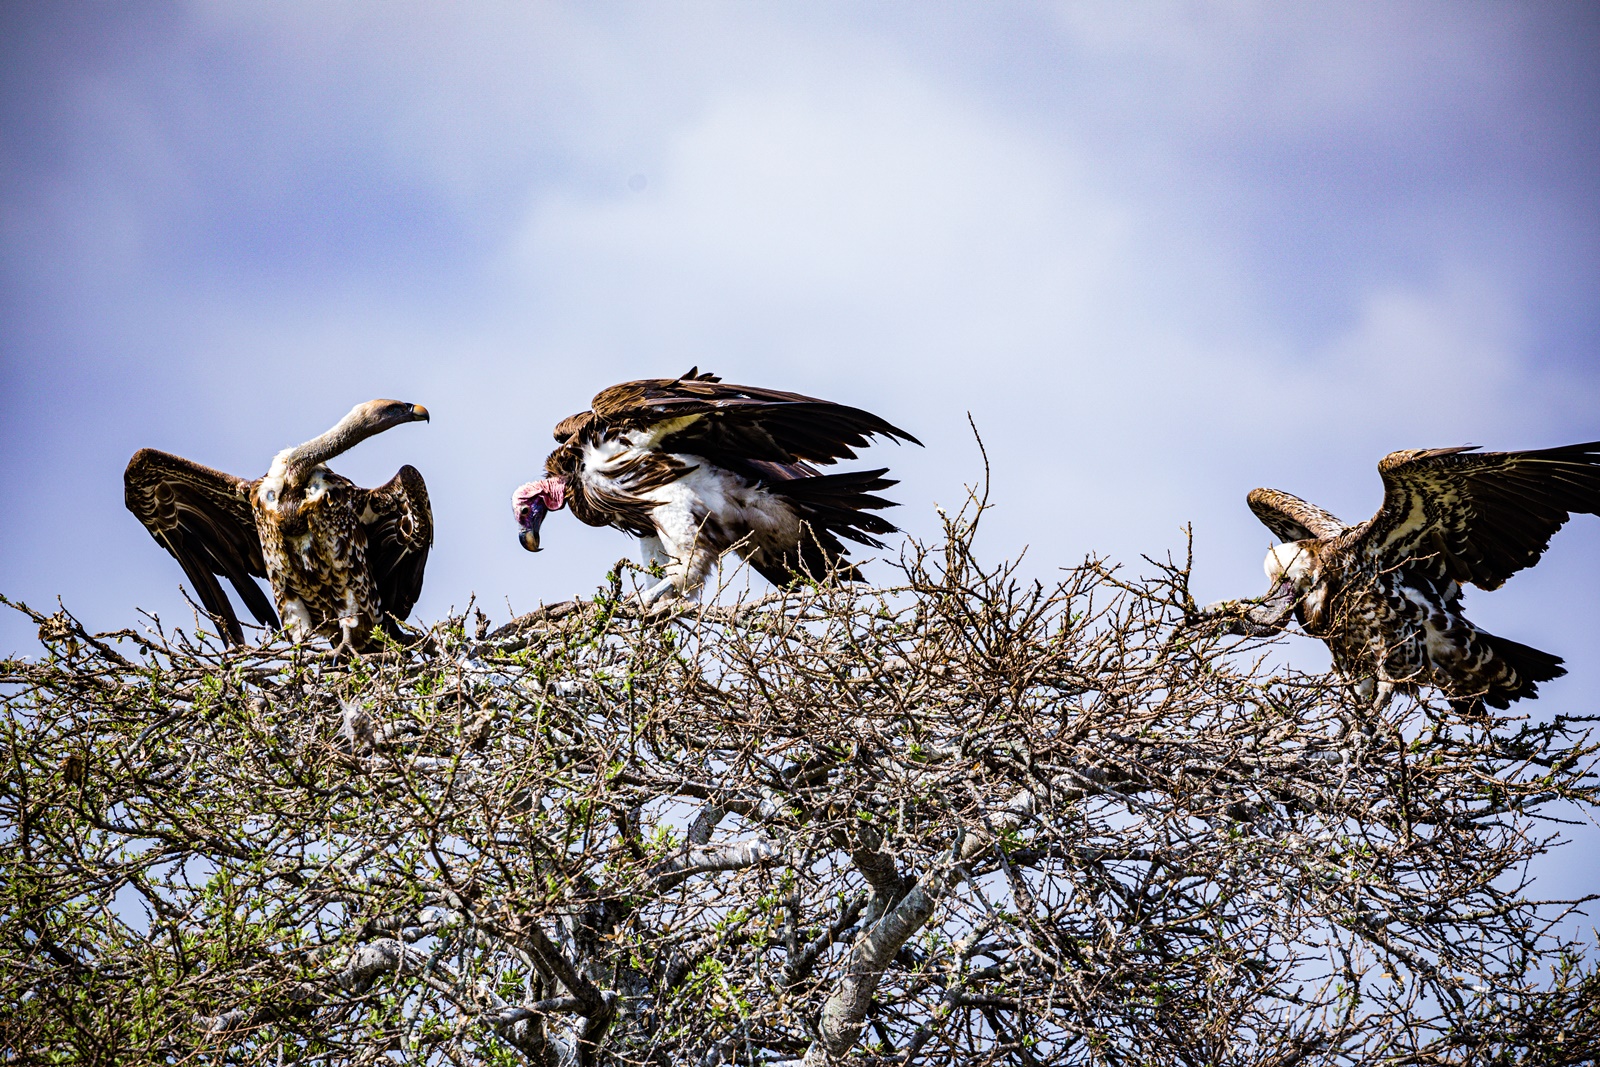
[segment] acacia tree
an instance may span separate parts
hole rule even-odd
[[[1446,705],[1397,698],[1378,718],[1335,677],[1274,668],[1264,645],[1196,629],[1185,565],[1157,564],[1139,581],[1091,559],[1048,586],[1021,580],[1014,562],[986,568],[971,550],[978,512],[947,520],[943,544],[908,548],[893,588],[812,586],[736,604],[641,616],[622,594],[621,571],[596,598],[544,608],[491,632],[482,615],[451,618],[392,650],[343,663],[308,645],[232,649],[175,631],[88,633],[69,613],[36,613],[43,653],[0,666],[7,768],[1,799],[0,1046],[12,1060],[106,1062],[676,1064],[1194,1064],[1582,1062],[1600,1046],[1600,987],[1591,955],[1555,932],[1576,902],[1537,902],[1523,876],[1528,860],[1558,844],[1556,817],[1594,810],[1597,782],[1587,719],[1461,718]]]

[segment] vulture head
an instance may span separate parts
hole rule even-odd
[[[1297,603],[1303,605],[1309,619],[1320,619],[1326,603],[1327,588],[1318,586],[1321,542],[1313,539],[1279,543],[1270,549],[1264,561],[1264,570],[1273,587],[1252,612],[1255,621],[1276,624],[1284,622]]]
[[[275,457],[266,479],[275,482],[286,478],[297,483],[319,465],[347,451],[368,438],[401,424],[429,420],[428,410],[420,405],[389,399],[375,399],[357,405],[330,430],[296,447],[284,450]]]
[[[367,437],[405,423],[420,421],[429,421],[429,413],[425,407],[391,399],[375,399],[356,406],[345,421],[370,431]]]
[[[1267,577],[1277,590],[1303,592],[1311,583],[1315,566],[1313,543],[1308,540],[1277,544],[1270,549],[1264,561],[1263,567]]]
[[[525,550],[537,552],[540,548],[540,528],[545,516],[549,511],[560,510],[565,504],[565,481],[559,478],[547,478],[522,485],[513,493],[513,507],[521,531],[519,538]]]

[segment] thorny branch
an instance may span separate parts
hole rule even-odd
[[[1591,957],[1553,932],[1575,902],[1538,902],[1520,878],[1529,858],[1558,844],[1558,819],[1594,810],[1596,749],[1584,720],[1457,719],[1449,709],[1396,700],[1373,730],[1347,728],[1364,709],[1335,678],[1271,668],[1264,644],[1189,629],[1188,564],[1136,579],[1091,559],[1047,587],[973,556],[974,515],[949,517],[943,544],[908,549],[892,589],[816,587],[644,618],[616,593],[542,609],[493,631],[453,617],[392,650],[348,663],[282,642],[236,650],[179,632],[90,634],[66,612],[36,613],[43,653],[0,664],[6,770],[0,797],[0,1004],[0,1048],[95,1062],[160,1063],[225,1052],[230,1062],[637,1064],[1192,1064],[1580,1062],[1600,1045],[1600,988]]]

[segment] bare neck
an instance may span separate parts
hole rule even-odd
[[[364,408],[358,406],[327,432],[300,445],[279,454],[274,466],[282,465],[286,472],[304,472],[348,450],[380,430],[369,417]]]

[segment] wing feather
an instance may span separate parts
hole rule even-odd
[[[594,415],[592,411],[586,411],[569,416],[558,423],[553,431],[553,437],[559,443],[564,444],[583,431],[593,419]]]
[[[1600,445],[1599,441],[1541,450],[1481,454],[1470,447],[1399,451],[1386,456],[1378,465],[1385,489],[1384,503],[1359,540],[1365,550],[1381,560],[1396,562],[1420,554],[1444,553],[1454,579],[1492,589],[1539,559],[1557,530],[1575,513],[1600,514]]]
[[[403,621],[414,607],[422,588],[427,557],[433,541],[433,522],[428,494],[423,477],[416,468],[405,464],[389,482],[368,491],[367,504],[363,518],[368,540],[368,560],[384,614]]]
[[[217,578],[226,577],[257,621],[276,630],[279,624],[271,602],[253,578],[267,575],[249,496],[255,483],[158,450],[142,449],[133,455],[125,472],[125,504],[164,548],[180,563],[203,604],[232,643],[243,643],[243,634],[236,614]]]
[[[615,527],[646,537],[656,534],[654,509],[660,501],[645,495],[691,473],[702,459],[712,467],[739,474],[785,498],[807,529],[798,545],[767,545],[750,557],[754,568],[775,582],[788,582],[796,571],[818,577],[835,570],[845,578],[859,578],[859,570],[849,564],[841,538],[882,548],[874,534],[893,533],[897,527],[871,512],[894,505],[873,492],[896,483],[882,477],[886,470],[824,475],[815,467],[854,457],[875,435],[920,444],[914,436],[869,412],[791,392],[729,384],[694,368],[678,378],[632,381],[605,389],[594,398],[591,410],[560,421],[553,433],[560,446],[545,460],[547,473],[564,481],[573,516],[590,525]]]
[[[608,388],[594,398],[592,409],[597,422],[625,429],[659,429],[664,433],[657,445],[661,450],[701,454],[720,465],[735,466],[743,459],[787,464],[802,461],[826,464],[855,457],[855,449],[867,446],[874,435],[920,444],[914,436],[867,411],[790,392],[723,383],[714,376],[691,372],[681,378],[633,381]]]
[[[1284,542],[1333,537],[1343,533],[1349,528],[1332,514],[1295,496],[1277,490],[1258,488],[1248,494],[1248,504],[1257,517]]]

